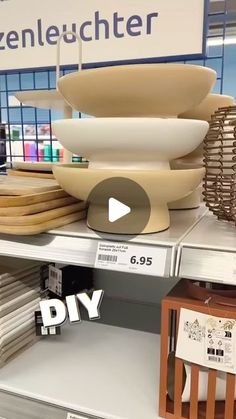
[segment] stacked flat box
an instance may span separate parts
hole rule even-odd
[[[47,296],[41,288],[41,264],[37,262],[26,261],[18,259],[8,259],[0,257],[0,368],[16,356],[23,350],[37,341],[35,329],[35,311],[39,309],[39,301]]]

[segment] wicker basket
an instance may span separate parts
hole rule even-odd
[[[204,141],[204,163],[206,170],[204,182],[204,199],[208,208],[220,219],[236,222],[236,105],[230,107],[220,108],[212,117],[208,134]]]

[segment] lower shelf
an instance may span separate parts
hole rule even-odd
[[[29,349],[1,370],[0,379],[0,417],[7,419],[31,419],[33,410],[35,419],[67,419],[68,412],[79,415],[83,418],[122,419],[158,419],[157,401],[158,397],[160,337],[155,334],[137,331],[89,322],[84,322],[76,325],[63,327],[61,336],[46,338]],[[11,401],[14,396],[21,397],[19,402]],[[31,399],[29,401],[21,398]]]

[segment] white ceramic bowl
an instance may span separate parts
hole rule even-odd
[[[151,64],[129,65],[116,66],[85,70],[68,74],[59,79],[58,88],[60,92],[71,106],[75,109],[85,113],[100,117],[137,116],[170,116],[174,117],[198,105],[206,96],[211,91],[216,79],[216,72],[210,68],[192,65],[182,64],[169,64]]]
[[[208,130],[209,124],[204,121],[173,119],[149,118],[90,118],[86,119],[63,120],[54,122],[52,126],[53,132],[63,146],[75,154],[81,155],[90,161],[89,168],[114,169],[118,169],[122,168],[131,169],[143,169],[148,170],[169,169],[169,161],[189,153],[197,147],[203,140]]]

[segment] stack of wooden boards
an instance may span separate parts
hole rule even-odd
[[[53,164],[54,163],[46,162],[12,162],[12,169],[8,170],[8,174],[12,176],[34,177],[42,178],[47,179],[54,179],[54,176],[52,172]]]
[[[48,179],[54,179],[53,170],[53,166],[57,164],[58,163],[42,162],[29,162],[26,161],[22,162],[12,162],[12,169],[7,171],[10,176],[34,177]],[[80,168],[87,168],[88,166],[88,162],[81,162],[77,163],[75,163],[71,164],[75,167]]]
[[[38,234],[77,221],[86,217],[86,204],[70,196],[60,188],[55,180],[47,179],[15,177],[7,176],[0,176],[0,233],[6,234],[25,235],[29,235]]]
[[[46,292],[41,290],[40,281],[41,283],[41,265],[40,263],[11,258],[4,258],[0,257],[0,368],[8,362],[37,341],[35,323],[35,311],[40,310],[39,302],[47,296]]]

